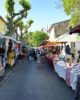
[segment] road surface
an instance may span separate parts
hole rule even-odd
[[[64,80],[63,80],[59,77],[57,75],[51,68],[48,64],[47,62],[44,62],[38,66],[40,67],[38,69],[36,61],[33,60],[29,61],[26,59],[25,60],[19,61],[19,62],[11,72],[8,76],[5,77],[8,77],[4,79],[3,84],[0,85],[0,100],[74,100],[74,93],[71,88],[67,86]]]

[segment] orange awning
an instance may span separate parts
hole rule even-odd
[[[63,43],[61,42],[52,42],[48,40],[46,40],[42,41],[39,45],[40,46],[55,46]]]

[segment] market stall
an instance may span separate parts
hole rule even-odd
[[[5,36],[4,35],[3,40],[5,40],[4,45],[5,50],[4,59],[4,63],[6,64],[4,64],[6,68],[6,65],[10,66],[8,65],[13,66],[14,65],[19,54],[20,50],[19,46],[17,45],[22,42],[18,41],[15,39],[9,36]]]
[[[76,90],[77,83],[78,77],[79,74],[80,76],[80,64],[72,64],[71,66],[67,66],[67,65],[64,61],[62,62],[63,61],[58,61],[57,64],[54,65],[55,72],[59,75],[58,76],[65,80],[68,86],[71,86],[73,90]]]
[[[73,90],[77,92],[74,93],[79,95],[80,89],[79,90],[80,86],[80,80],[79,82],[80,78],[80,35],[78,34],[74,34],[70,35],[69,33],[66,33],[55,40],[59,41],[57,42],[66,42],[64,46],[63,47],[62,51],[61,51],[60,55],[59,55],[55,58],[53,60],[53,64],[55,72],[57,73],[59,77],[60,77],[65,81],[67,85],[73,89]],[[71,49],[71,52],[68,56],[65,52],[65,48],[67,44],[69,45]],[[73,54],[72,56],[72,51],[74,51]],[[74,54],[74,58],[73,56]]]
[[[57,40],[57,42],[80,42],[80,35],[78,34],[72,34],[70,35],[68,31],[67,33],[65,33],[55,40]]]
[[[5,41],[4,36],[0,35],[0,77],[4,75],[5,69]]]
[[[55,46],[54,48],[54,46],[51,48],[49,47],[46,54],[46,58],[48,62],[51,66],[54,70],[54,68],[53,61],[59,53],[60,49],[57,53],[57,47]]]
[[[42,41],[39,45],[39,47],[46,48],[46,58],[48,62],[52,67],[54,70],[53,62],[54,57],[55,58],[56,53],[59,54],[62,48],[61,49],[63,42],[56,42],[56,38],[54,41],[46,40]]]

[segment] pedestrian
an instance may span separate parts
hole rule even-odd
[[[71,49],[68,44],[65,48],[65,53],[69,55],[71,54]]]
[[[39,51],[38,49],[36,55],[37,53],[37,65],[39,68],[41,61],[41,56]]]
[[[14,58],[15,56],[14,51],[11,47],[8,51],[8,63],[11,68],[14,63]]]
[[[29,60],[30,50],[28,50],[27,55],[28,60]]]
[[[71,49],[68,44],[65,48],[65,52],[66,54],[65,58],[68,62],[71,58],[72,60],[71,53]]]
[[[32,54],[35,61],[36,59],[37,61],[37,57],[36,52],[34,49]]]
[[[28,60],[31,60],[32,54],[32,50],[28,50]]]
[[[33,58],[33,50],[29,50],[28,53],[28,60],[32,60]]]

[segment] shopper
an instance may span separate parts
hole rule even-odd
[[[65,48],[65,53],[69,55],[71,54],[71,49],[68,44]]]
[[[11,68],[14,63],[14,55],[15,57],[14,51],[11,47],[8,51],[8,63]]]

